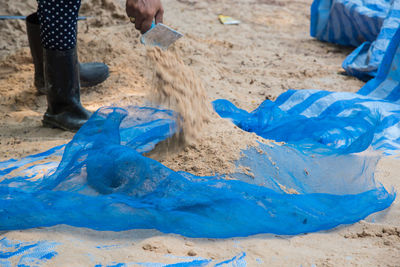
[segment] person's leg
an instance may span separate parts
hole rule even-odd
[[[42,46],[46,49],[64,51],[75,48],[76,44],[77,28],[77,21],[79,9],[81,4],[81,0],[38,0],[38,12],[37,12],[40,24],[40,33],[42,42]]]
[[[43,50],[43,55],[44,77],[48,107],[43,119],[43,124],[47,126],[60,128],[66,130],[77,130],[87,121],[91,114],[81,105],[80,98],[79,68],[77,59],[76,38],[76,26],[78,13],[80,5],[80,0],[39,0],[38,15],[40,23],[40,27]]]
[[[34,84],[40,95],[46,93],[44,80],[43,65],[43,48],[41,44],[40,31],[40,25],[38,17],[36,12],[29,15],[26,19],[27,32],[30,49],[34,65]]]
[[[81,105],[80,97],[79,72],[76,47],[68,50],[63,51],[44,49],[44,72],[45,84],[47,92],[46,94],[48,106],[43,118],[43,126],[60,128],[66,130],[76,131],[88,120],[91,115],[92,114]]]
[[[38,0],[38,11],[28,16],[26,20],[28,38],[35,69],[35,75],[34,84],[40,94],[46,94],[43,75],[43,57],[42,48],[43,46],[48,49],[61,51],[70,49],[76,46],[77,32],[77,19],[80,1],[74,0]],[[95,62],[89,63],[79,63],[80,83],[82,87],[87,87],[94,86],[103,82],[109,77],[109,71],[106,64]]]

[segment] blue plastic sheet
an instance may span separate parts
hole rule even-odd
[[[400,24],[400,2],[392,0],[315,0],[312,5],[311,10],[311,36],[315,37],[320,40],[345,45],[349,45],[358,47],[343,61],[343,67],[348,74],[355,76],[363,80],[367,80],[376,76],[378,68],[381,63],[387,47]]]

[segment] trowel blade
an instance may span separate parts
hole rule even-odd
[[[154,26],[154,27],[144,34],[142,35],[141,40],[142,44],[149,46],[157,46],[165,50],[166,49],[177,40],[183,36],[184,35],[163,24],[159,23]]]

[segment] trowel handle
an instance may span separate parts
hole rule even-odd
[[[155,27],[156,25],[155,21],[153,21],[151,27],[146,33]],[[141,43],[144,44],[145,44],[143,37],[143,34],[142,37],[140,39]]]
[[[156,26],[155,20],[154,22],[153,20],[150,30]]]

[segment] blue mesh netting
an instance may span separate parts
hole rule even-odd
[[[245,149],[237,163],[238,169],[227,178],[224,174],[208,177],[200,177],[184,172],[175,172],[155,160],[145,157],[143,153],[151,151],[157,143],[171,136],[177,131],[173,112],[154,108],[134,107],[125,108],[105,107],[98,110],[66,146],[57,147],[46,152],[17,160],[0,162],[0,230],[21,229],[59,224],[66,224],[100,230],[123,230],[137,228],[155,228],[164,232],[171,232],[193,237],[221,237],[244,236],[260,233],[295,234],[328,229],[338,225],[352,223],[390,206],[396,196],[374,182],[374,173],[378,158],[370,153],[356,153],[371,147],[390,153],[397,153],[400,147],[400,68],[400,28],[389,44],[376,78],[367,83],[358,93],[340,93],[312,90],[292,90],[283,94],[274,102],[266,101],[251,113],[238,108],[226,100],[216,100],[213,107],[222,117],[229,118],[244,130],[252,131],[263,137],[288,142],[284,145],[266,145],[260,143],[258,147]]]
[[[18,229],[59,224],[65,224],[102,230],[123,230],[137,228],[155,228],[165,232],[172,232],[194,237],[219,237],[242,236],[259,233],[295,234],[331,228],[339,224],[355,222],[372,213],[388,207],[395,198],[382,187],[374,184],[373,173],[377,157],[346,155],[325,156],[316,154],[313,158],[289,146],[269,146],[260,144],[259,148],[249,148],[238,162],[241,166],[249,166],[254,174],[254,179],[239,171],[232,175],[239,180],[225,180],[222,175],[211,177],[199,177],[183,172],[174,172],[158,162],[139,154],[151,150],[156,143],[172,134],[174,127],[171,112],[147,108],[130,107],[126,109],[101,107],[65,147],[61,162],[57,169],[42,177],[28,175],[32,169],[15,169],[17,162],[2,163],[3,179],[0,184],[0,230]],[[45,155],[30,156],[31,165],[36,157],[42,163]],[[334,172],[335,169],[344,169],[340,172]],[[54,156],[55,151],[46,157]]]
[[[244,130],[253,132],[265,138],[287,142],[295,146],[303,151],[316,152],[324,154],[346,154],[364,151],[371,146],[375,149],[382,150],[387,154],[396,154],[400,149],[400,29],[399,27],[388,45],[376,78],[371,80],[356,93],[342,92],[333,92],[318,90],[290,90],[282,94],[274,102],[266,99],[256,110],[249,112],[238,108],[226,100],[217,100],[213,102],[214,107],[218,114],[222,117],[231,119],[234,123]]]

